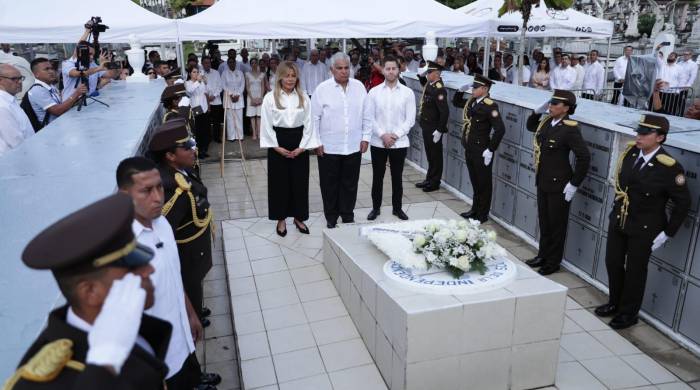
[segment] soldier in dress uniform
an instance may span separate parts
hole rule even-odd
[[[212,255],[211,224],[213,215],[207,197],[207,189],[198,175],[192,168],[195,160],[194,142],[182,121],[171,121],[163,124],[156,131],[149,145],[150,154],[158,164],[163,184],[165,203],[161,212],[168,220],[174,231],[181,263],[181,271],[185,292],[202,320],[203,328],[211,323],[206,317],[212,313],[209,309],[203,307],[203,279],[212,266]]]
[[[537,199],[540,235],[538,256],[525,262],[532,267],[541,267],[538,272],[542,275],[549,275],[559,270],[563,255],[567,229],[570,203],[578,188],[586,176],[590,163],[590,153],[582,136],[578,122],[568,118],[574,113],[576,106],[576,97],[572,92],[564,90],[555,90],[550,100],[541,106],[528,118],[526,126],[529,131],[534,132],[534,154],[536,175]],[[571,151],[576,158],[573,168],[568,160]],[[548,115],[542,116],[548,106]]]
[[[182,117],[180,110],[179,104],[182,98],[186,96],[186,90],[184,84],[175,84],[165,88],[161,95],[161,99],[165,112],[163,119],[163,123],[176,118],[188,119],[186,117]]]
[[[67,303],[49,314],[47,325],[23,357],[17,370],[6,382],[3,390],[36,389],[163,389],[167,367],[164,362],[172,329],[171,324],[142,313],[154,304],[154,288],[149,276],[153,273],[153,267],[149,264],[154,254],[150,249],[136,242],[131,226],[134,218],[134,203],[128,195],[117,193],[94,203],[65,217],[38,234],[24,249],[22,260],[30,269],[51,270]]]
[[[651,253],[676,234],[688,213],[691,202],[683,167],[664,150],[663,145],[669,130],[669,122],[665,117],[653,115],[643,115],[638,125],[636,140],[629,143],[619,159],[615,176],[615,201],[609,217],[609,228],[606,252],[606,265],[609,282],[609,302],[595,309],[595,313],[600,316],[614,316],[609,324],[614,329],[622,329],[636,324],[644,295],[648,264]],[[672,207],[667,218],[667,203],[672,200]]]
[[[465,152],[465,159],[473,189],[473,202],[471,210],[460,214],[465,219],[476,219],[482,223],[486,222],[490,209],[492,193],[492,158],[505,133],[505,128],[496,103],[489,98],[489,91],[493,82],[482,75],[476,74],[472,86],[472,95],[468,100],[463,98],[463,94],[458,91],[454,94],[453,103],[456,107],[463,108],[463,118],[464,122],[462,136],[462,142]],[[492,128],[494,132],[491,137]]]
[[[419,110],[419,123],[422,129],[425,150],[428,161],[428,167],[426,178],[423,182],[416,183],[416,187],[421,188],[427,193],[439,189],[443,167],[443,155],[442,134],[447,133],[447,123],[449,115],[449,110],[447,100],[447,91],[440,77],[443,66],[429,60],[425,76],[420,76],[421,83],[424,87]]]

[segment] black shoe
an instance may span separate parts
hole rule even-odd
[[[331,221],[327,222],[327,228],[331,229],[336,228],[337,224],[337,222],[329,222]]]
[[[617,306],[613,304],[609,303],[605,304],[597,307],[594,312],[598,316],[602,317],[606,317],[611,316],[617,312]]]
[[[200,318],[200,321],[203,328],[205,328],[211,325],[211,323],[209,319],[207,318]]]
[[[308,228],[303,222],[298,222],[301,223],[303,225],[303,229],[298,223],[297,225],[297,221],[295,219],[294,224],[299,232],[303,234],[310,234],[310,232]]]
[[[638,321],[637,315],[625,314],[618,314],[611,320],[609,324],[611,328],[616,329],[624,329],[636,324]]]
[[[541,267],[543,264],[544,266],[544,259],[540,257],[537,256],[533,258],[526,261],[525,263],[529,266],[534,268]]]
[[[474,217],[475,216],[475,212],[471,211],[460,213],[460,216],[464,218],[465,219],[470,219]]]
[[[201,311],[201,317],[207,317],[211,315],[212,313],[211,309],[207,307],[203,307]]]
[[[473,219],[477,220],[482,224],[486,223],[488,221],[488,217],[479,218],[473,217]]]
[[[367,218],[367,220],[375,220],[380,213],[380,210],[378,209],[372,209],[368,215]]]
[[[552,274],[560,270],[560,266],[558,265],[554,265],[544,264],[538,271],[539,274],[544,276]]]
[[[439,190],[439,185],[437,186],[427,186],[423,187],[423,191],[426,192],[431,192]]]
[[[392,214],[402,220],[407,220],[410,218],[403,212],[404,211],[400,209],[398,210],[394,210],[393,209]]]
[[[213,373],[202,372],[200,376],[200,384],[211,385],[215,386],[221,383],[221,377],[219,374]]]
[[[196,390],[217,390],[217,387],[212,385],[206,384],[199,384],[196,386]]]
[[[415,184],[416,187],[418,188],[422,188],[428,185],[428,181],[426,180],[416,183]]]
[[[277,235],[279,235],[281,237],[285,237],[287,235],[287,231],[285,227],[285,230],[281,231],[276,228],[275,230],[276,230]]]
[[[354,223],[355,221],[354,222],[354,217],[349,217],[351,218],[342,218],[342,222],[345,223]]]

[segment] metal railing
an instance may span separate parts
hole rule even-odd
[[[651,110],[651,98],[647,100],[641,99],[625,99],[622,93],[622,87],[617,88],[606,88],[602,89],[597,93],[591,89],[583,89],[571,90],[580,98],[640,109]],[[660,95],[662,106],[661,111],[669,115],[679,116],[683,116],[687,107],[691,106],[695,98],[693,87],[675,87],[673,88],[667,88],[662,91]]]

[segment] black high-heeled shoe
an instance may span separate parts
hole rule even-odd
[[[307,226],[304,223],[304,228],[300,227],[296,220],[295,219],[294,224],[299,232],[303,234],[310,234],[310,232]],[[303,222],[299,222],[302,223],[303,225]]]
[[[284,237],[287,235],[287,230],[285,225],[285,230],[282,231],[278,230],[278,229],[277,225],[275,229],[276,231],[276,232],[279,236]]]

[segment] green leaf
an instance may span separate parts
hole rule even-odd
[[[449,265],[446,267],[447,269],[455,279],[459,279],[465,272],[462,270],[453,266]]]

